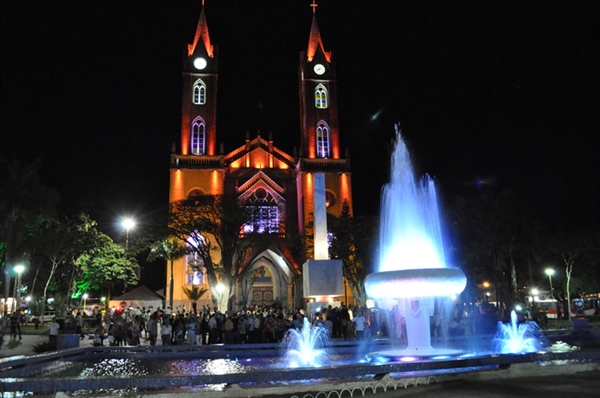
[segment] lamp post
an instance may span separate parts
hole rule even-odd
[[[128,255],[128,251],[129,233],[130,229],[134,228],[135,226],[135,221],[130,218],[127,218],[123,219],[122,224],[123,228],[125,228],[126,232],[126,243],[125,250],[126,258]],[[124,281],[124,293],[126,292],[127,288],[127,274],[125,274]]]
[[[548,275],[550,287],[550,293],[553,300],[554,298],[552,282],[552,274],[553,276],[555,271],[552,269],[549,268],[545,270],[545,273]]]
[[[15,310],[19,310],[20,305],[21,291],[21,275],[25,268],[23,265],[18,265],[14,267],[14,269],[17,275],[15,283],[15,293],[16,301]]]
[[[85,293],[83,295],[83,311],[85,315],[86,312],[86,301],[88,297],[88,295],[89,294]]]
[[[129,218],[125,218],[122,222],[122,226],[125,228],[126,232],[126,253],[128,252],[128,248],[129,234],[130,229],[134,228],[135,226],[135,222],[133,219]]]

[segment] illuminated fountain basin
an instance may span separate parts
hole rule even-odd
[[[331,338],[328,331],[325,327],[318,325],[313,327],[306,316],[304,318],[302,328],[299,330],[292,328],[287,331],[283,343],[284,353],[283,357],[285,365],[292,368],[303,367],[318,367],[327,364],[331,345]]]
[[[407,358],[457,354],[459,351],[431,347],[430,318],[433,314],[436,297],[447,297],[461,293],[466,286],[466,277],[460,269],[447,267],[442,236],[442,226],[437,193],[434,181],[426,175],[417,182],[407,146],[396,125],[396,141],[391,160],[391,180],[382,190],[380,236],[380,257],[379,271],[368,276],[365,281],[365,285],[367,296],[377,300],[380,304],[390,300],[401,309],[405,318],[408,347],[403,349],[392,349],[376,352],[370,355],[388,357],[403,357]]]
[[[446,356],[460,354],[459,350],[431,347],[430,316],[434,314],[434,296],[448,296],[462,292],[466,285],[466,277],[461,270],[454,268],[426,268],[424,269],[412,269],[382,272],[370,274],[365,281],[367,295],[375,299],[389,299],[390,297],[398,299],[404,308],[408,344],[407,348],[399,349],[394,348],[372,353],[370,357],[399,357],[409,360],[421,357]]]
[[[493,341],[493,351],[504,354],[520,354],[538,352],[543,351],[548,345],[547,339],[537,323],[532,321],[523,322],[519,322],[517,313],[513,310],[511,313],[511,319],[510,323],[498,322],[497,333]]]

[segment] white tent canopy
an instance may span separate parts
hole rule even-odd
[[[140,309],[153,310],[153,311],[163,307],[164,297],[152,291],[145,286],[140,286],[120,296],[112,298],[109,303],[109,309],[115,308],[125,310],[129,308]]]

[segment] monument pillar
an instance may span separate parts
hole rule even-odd
[[[342,261],[338,259],[334,260],[329,259],[327,232],[327,213],[326,200],[325,177],[323,173],[313,173],[313,193],[314,205],[313,209],[314,229],[314,260],[309,260],[303,264],[303,292],[304,298],[310,300],[307,304],[308,314],[311,320],[315,312],[329,305],[333,305],[333,297],[344,295],[343,276],[343,265]]]

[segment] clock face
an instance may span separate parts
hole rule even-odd
[[[319,75],[321,75],[325,73],[325,67],[321,64],[316,64],[314,67],[314,72]]]
[[[194,59],[194,66],[195,68],[200,70],[204,69],[207,65],[207,61],[203,58],[201,57]]]

